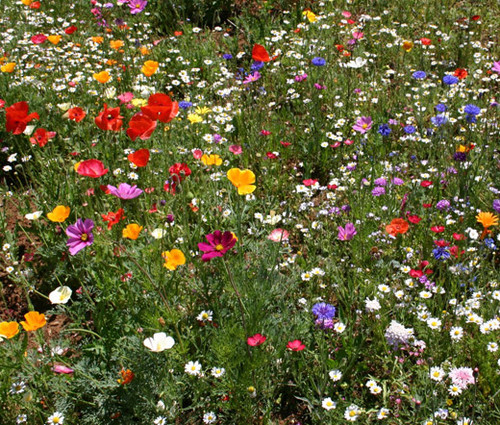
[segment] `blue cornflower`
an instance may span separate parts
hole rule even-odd
[[[448,121],[447,117],[444,115],[438,115],[434,117],[431,117],[431,121],[434,125],[438,127],[444,124]]]
[[[480,114],[481,111],[479,107],[473,104],[467,104],[464,108],[464,112],[469,115],[473,115],[474,116]]]
[[[413,78],[418,79],[425,79],[427,75],[424,71],[417,71],[412,74],[412,76]]]
[[[378,133],[382,135],[383,136],[388,136],[391,132],[391,130],[388,124],[381,124],[378,129]]]
[[[312,312],[316,317],[317,319],[322,320],[327,320],[331,319],[335,316],[336,308],[332,305],[325,303],[318,303],[312,306]]]
[[[178,105],[180,107],[178,108],[184,109],[184,110],[189,108],[193,105],[192,102],[184,101],[180,101]]]
[[[466,121],[470,123],[476,123],[477,121],[477,119],[475,115],[466,115]]]
[[[434,249],[433,249],[432,253],[433,253],[435,259],[438,260],[445,260],[450,258],[451,256],[450,252],[448,251],[446,247],[438,247]]]
[[[264,66],[264,62],[260,61],[254,61],[251,66],[251,71],[257,71],[263,68]]]
[[[494,250],[498,247],[496,247],[494,239],[490,238],[486,238],[485,240],[484,238],[484,242],[486,246],[486,247],[492,250]]]
[[[459,80],[458,78],[452,75],[447,75],[442,78],[443,83],[444,83],[448,85],[452,85],[456,84]]]
[[[326,60],[324,58],[320,57],[314,57],[311,61],[312,65],[317,66],[325,66],[326,64]]]
[[[232,56],[234,55],[230,54],[227,53],[222,55],[223,59],[228,60],[232,59],[234,57]]]
[[[403,128],[403,129],[405,133],[410,134],[411,134],[415,133],[416,129],[415,127],[411,125],[408,125]]]
[[[439,104],[435,106],[435,109],[439,112],[443,113],[444,112],[447,110],[447,106],[443,104]]]

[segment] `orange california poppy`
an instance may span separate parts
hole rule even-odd
[[[34,331],[45,326],[46,322],[46,319],[44,315],[35,311],[31,311],[24,315],[26,321],[24,321],[20,322],[23,327],[25,331]]]
[[[390,235],[395,236],[398,234],[404,234],[408,231],[409,227],[409,224],[404,219],[398,218],[396,218],[392,220],[390,224],[386,226],[386,230]]]

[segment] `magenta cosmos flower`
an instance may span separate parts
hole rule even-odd
[[[338,226],[338,239],[341,240],[351,240],[357,233],[354,224],[350,222],[346,224],[344,228],[340,226]]]
[[[91,219],[87,219],[83,220],[79,218],[75,224],[70,226],[66,229],[66,233],[69,238],[67,242],[67,246],[69,247],[69,251],[71,255],[76,255],[80,251],[87,246],[92,245],[94,238],[92,231],[94,223]]]
[[[362,133],[360,134],[365,134],[367,131],[371,129],[372,125],[372,118],[363,116],[357,120],[355,125],[351,128],[356,131]]]
[[[232,232],[228,231],[223,232],[217,230],[213,233],[205,236],[208,242],[208,243],[203,242],[198,244],[199,249],[205,253],[202,256],[202,261],[206,262],[216,257],[223,257],[224,254],[235,245],[237,239]]]
[[[121,199],[133,199],[139,196],[144,192],[135,185],[131,186],[126,183],[121,183],[117,188],[111,185],[107,186],[111,194]]]
[[[131,10],[131,14],[137,14],[143,11],[145,8],[148,2],[145,0],[129,0],[129,6]]]

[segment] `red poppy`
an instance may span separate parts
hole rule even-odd
[[[73,25],[71,26],[70,26],[65,29],[65,33],[69,35],[72,34],[76,31],[77,31],[77,27]]]
[[[279,156],[272,152],[267,152],[266,155],[269,159],[277,159],[278,157]]]
[[[34,119],[39,119],[38,113],[34,113],[28,114],[29,110],[29,106],[27,102],[17,102],[11,106],[6,109],[6,129],[7,131],[16,135],[23,133],[26,128],[27,124]]]
[[[420,39],[420,40],[423,46],[424,45],[431,45],[432,43],[432,41],[428,38],[424,38],[424,37]]]
[[[303,184],[307,187],[309,187],[314,185],[319,181],[316,179],[305,179],[307,180],[303,180]]]
[[[456,246],[452,246],[449,251],[450,251],[450,254],[454,256],[456,258],[458,258],[464,254],[466,252],[463,250],[459,250],[458,246],[454,245]]]
[[[293,341],[289,341],[287,345],[287,348],[292,351],[301,351],[305,349],[305,345],[299,340],[295,340]]]
[[[154,203],[151,208],[148,212],[151,213],[156,213],[158,212],[157,205],[158,204]]]
[[[285,147],[287,147],[291,145],[291,142],[280,141],[281,145]]]
[[[36,1],[32,3],[31,3],[29,7],[31,9],[38,9],[42,6],[41,5],[40,1]]]
[[[390,224],[386,226],[386,230],[390,235],[395,236],[398,234],[404,234],[408,231],[409,227],[409,224],[404,219],[398,218],[396,218],[392,220]]]
[[[110,169],[104,169],[104,166],[102,162],[96,159],[91,159],[81,162],[76,170],[78,174],[89,177],[93,178],[97,178],[102,176],[106,174]]]
[[[426,188],[432,185],[433,183],[434,182],[427,180],[425,180],[420,183],[420,186]]]
[[[5,103],[6,102],[2,99],[0,99],[0,109],[4,107]]]
[[[149,161],[150,155],[150,153],[148,149],[141,149],[129,155],[128,156],[128,160],[134,164],[138,167],[143,167],[147,165]]]
[[[192,152],[194,159],[200,160],[203,155],[203,151],[200,149],[194,149]]]
[[[42,44],[46,41],[48,37],[43,34],[38,34],[31,37],[31,41],[35,44]]]
[[[107,222],[107,226],[108,230],[111,230],[114,225],[125,218],[123,208],[120,208],[116,213],[111,211],[107,214],[101,214],[103,221]]]
[[[179,36],[183,35],[183,32],[181,31],[174,31],[174,36],[178,37]]]
[[[409,275],[413,278],[418,278],[422,277],[424,273],[420,270],[411,269]]]
[[[430,230],[435,233],[441,233],[445,231],[445,227],[443,226],[432,226]]]
[[[417,224],[423,219],[416,215],[407,215],[407,219],[413,224]]]
[[[112,108],[108,108],[106,103],[104,104],[104,108],[95,119],[95,123],[100,129],[105,130],[119,131],[121,128],[123,123],[122,118],[123,118],[120,114],[120,107]]]
[[[157,125],[156,121],[141,113],[138,113],[133,116],[129,122],[129,127],[127,130],[127,134],[133,142],[138,138],[142,140],[146,140],[150,138],[155,129]]]
[[[258,346],[265,342],[267,338],[267,337],[258,333],[248,338],[247,339],[247,344],[251,346]]]
[[[269,55],[267,51],[263,46],[258,44],[254,44],[252,51],[252,58],[254,61],[261,62],[268,62],[271,60]]]
[[[425,208],[430,208],[432,207],[432,203],[424,203],[421,205]]]
[[[153,120],[158,120],[163,123],[168,123],[177,115],[179,106],[177,102],[173,102],[167,94],[158,93],[150,96],[148,100],[148,106],[141,107],[141,111],[146,115]]]
[[[78,107],[74,107],[74,108],[69,109],[66,114],[67,114],[67,118],[76,122],[80,122],[81,121],[85,118],[86,114],[86,113],[82,108]]]
[[[175,164],[169,168],[169,172],[171,176],[175,176],[179,179],[182,180],[186,177],[188,177],[191,173],[191,171],[187,164],[183,163],[177,163]]]
[[[465,240],[465,236],[462,234],[453,233],[453,235],[452,235],[454,239],[458,241],[459,240]]]
[[[454,73],[455,74],[453,75],[461,80],[467,77],[468,73],[466,69],[458,68],[457,68]]]
[[[475,15],[471,17],[471,20],[476,21],[480,19],[481,18],[480,15]]]
[[[339,44],[335,45],[336,49],[340,52],[342,52],[344,50],[344,46],[342,45]]]
[[[100,185],[99,187],[101,191],[102,191],[106,194],[110,194],[111,192],[108,187],[108,185]]]
[[[35,131],[34,135],[30,139],[31,144],[36,144],[41,147],[44,147],[51,138],[55,137],[56,133],[54,132],[50,132],[43,128],[40,128]]]

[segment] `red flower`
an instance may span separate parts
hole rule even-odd
[[[432,43],[432,41],[428,38],[424,38],[424,37],[420,39],[420,40],[423,46],[424,45],[431,45]]]
[[[474,21],[480,20],[479,19],[481,18],[480,15],[475,15],[470,18]]]
[[[429,208],[432,207],[432,203],[424,203],[421,205],[425,208]]]
[[[289,349],[292,351],[301,351],[305,349],[305,345],[299,340],[296,340],[288,342],[287,347]]]
[[[439,247],[447,247],[451,244],[450,243],[446,241],[441,239],[442,240],[437,240],[433,242]]]
[[[449,253],[455,257],[455,258],[459,258],[459,256],[461,256],[466,252],[463,250],[459,251],[459,250],[458,246],[454,245],[456,246],[452,246],[449,251],[451,252]]]
[[[141,113],[138,113],[133,116],[129,122],[129,127],[127,130],[127,134],[134,142],[138,137],[142,140],[146,140],[150,138],[156,127],[157,123],[156,121]]]
[[[417,224],[423,219],[416,215],[407,215],[407,219],[413,224]]]
[[[455,76],[461,80],[467,77],[468,73],[466,69],[457,68],[454,73],[454,77]]]
[[[398,218],[396,218],[392,220],[390,224],[386,226],[386,232],[395,237],[398,234],[404,234],[408,231],[409,227],[409,225],[404,219]]]
[[[287,147],[291,145],[291,142],[280,141],[280,143],[283,145],[281,146]]]
[[[2,99],[0,99],[0,109],[4,107],[5,103],[6,102]]]
[[[27,124],[34,119],[39,119],[38,113],[34,113],[28,114],[29,107],[27,102],[17,102],[11,106],[6,109],[6,130],[16,135],[23,133],[26,128]]]
[[[48,37],[43,34],[39,34],[31,37],[31,41],[35,44],[42,44],[46,41]]]
[[[104,169],[104,166],[102,162],[96,159],[90,159],[80,163],[77,169],[77,173],[83,176],[91,177],[96,178],[100,177],[106,174],[110,169]]]
[[[95,123],[100,129],[105,130],[119,131],[121,128],[123,123],[122,118],[123,118],[120,114],[120,107],[112,108],[108,108],[106,103],[104,104],[104,108],[95,119]]]
[[[65,29],[65,33],[69,35],[75,33],[73,32],[77,31],[77,27],[72,25],[73,26],[70,26]]]
[[[251,346],[258,346],[265,342],[267,338],[267,337],[258,333],[251,337],[248,337],[247,340],[247,344]]]
[[[174,31],[174,36],[178,37],[179,36],[183,35],[183,32],[181,31]]]
[[[168,123],[177,115],[179,106],[177,102],[173,102],[167,94],[158,93],[150,96],[148,100],[148,106],[141,107],[141,111],[150,118],[155,121],[158,120],[163,123]]]
[[[171,176],[175,176],[179,179],[182,180],[186,177],[188,177],[191,173],[191,171],[187,164],[183,163],[176,163],[169,168],[169,172]]]
[[[143,167],[147,165],[149,161],[150,155],[150,153],[148,149],[141,149],[129,155],[128,156],[128,160],[134,164],[138,167]]]
[[[36,1],[32,3],[31,3],[29,7],[31,9],[38,9],[42,6],[41,5],[40,1]]]
[[[443,226],[432,226],[430,230],[436,233],[441,233],[445,231],[445,227]]]
[[[268,62],[271,60],[267,51],[263,46],[258,44],[254,44],[252,51],[252,58],[254,61],[261,62]]]
[[[278,157],[279,156],[272,152],[267,152],[266,155],[269,159],[277,159]]]
[[[43,128],[40,128],[35,131],[34,136],[30,138],[30,142],[33,144],[38,144],[38,146],[43,147],[44,147],[51,138],[55,137],[56,133],[54,132],[50,132]]]
[[[427,188],[428,187],[432,185],[434,183],[431,181],[425,180],[420,183],[421,187]]]
[[[85,118],[86,114],[86,113],[82,108],[78,107],[74,107],[74,108],[69,109],[65,115],[67,114],[67,118],[76,122],[80,122],[81,121]]]
[[[414,278],[418,278],[422,277],[424,273],[420,270],[411,269],[409,275]]]
[[[314,179],[305,179],[307,180],[303,180],[303,184],[307,187],[312,186],[318,182],[318,180]]]
[[[111,230],[113,226],[119,222],[121,220],[125,218],[123,208],[120,208],[116,213],[112,211],[107,214],[101,214],[103,221],[108,222],[107,226],[109,231],[110,230]]]
[[[465,240],[465,236],[462,234],[453,233],[453,235],[452,235],[454,239],[458,241],[459,240]]]

